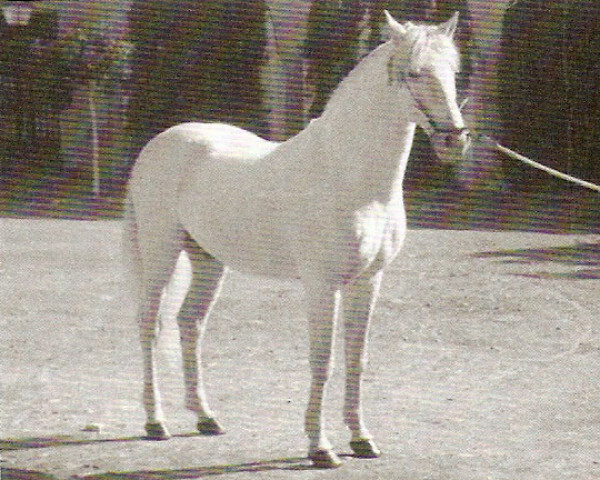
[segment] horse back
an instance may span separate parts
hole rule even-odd
[[[274,276],[295,276],[286,227],[289,218],[283,214],[280,195],[278,195],[279,183],[264,173],[273,170],[269,167],[270,155],[279,144],[265,140],[243,129],[223,124],[186,123],[173,127],[151,140],[139,156],[132,174],[130,193],[136,206],[136,213],[146,217],[146,223],[159,223],[171,229],[174,224],[187,231],[204,250],[231,267],[244,272]]]

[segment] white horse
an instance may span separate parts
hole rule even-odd
[[[178,317],[182,349],[187,408],[197,413],[199,433],[216,435],[223,432],[207,404],[202,382],[198,345],[227,268],[258,275],[301,279],[305,292],[310,342],[311,385],[304,427],[309,440],[309,457],[317,467],[335,467],[341,464],[326,436],[322,414],[325,387],[330,373],[333,336],[342,298],[345,321],[346,383],[344,419],[351,432],[351,447],[357,457],[374,458],[381,454],[364,424],[361,403],[361,375],[365,364],[366,336],[384,270],[399,252],[407,231],[402,186],[416,123],[427,127],[439,156],[456,159],[468,149],[469,137],[457,102],[454,78],[460,59],[452,39],[457,23],[457,15],[439,27],[398,23],[386,12],[392,38],[365,57],[337,88],[321,117],[313,121],[301,132],[283,143],[269,142],[239,128],[224,124],[186,123],[172,127],[151,140],[142,151],[133,169],[129,187],[128,236],[139,282],[139,318],[144,367],[143,401],[147,415],[147,439],[168,439],[156,377],[155,352],[158,329],[157,315],[163,292],[181,252],[186,251],[192,266],[192,282]]]

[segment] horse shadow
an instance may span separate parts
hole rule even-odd
[[[80,480],[181,480],[247,472],[245,473],[273,471],[299,471],[316,469],[307,457],[290,457],[276,459],[260,460],[235,464],[206,466],[167,470],[146,470],[123,472],[103,472],[71,477]],[[48,437],[37,437],[17,439],[0,439],[0,451],[7,451],[50,448],[79,445],[89,445],[105,443],[120,443],[146,441],[145,437],[141,436],[117,438],[80,439],[68,436],[59,435]],[[59,480],[54,475],[45,472],[7,467],[0,467],[0,479],[5,480]],[[177,434],[172,436],[183,438],[200,435],[196,433],[190,434]],[[340,456],[352,456],[348,454]]]
[[[186,469],[162,470],[145,470],[126,472],[109,472],[89,475],[78,478],[88,480],[183,480],[239,473],[255,473],[273,471],[294,471],[311,470],[316,469],[306,457],[292,457],[290,458],[285,458],[242,463],[229,465],[219,465],[203,467],[197,467]]]
[[[541,271],[534,273],[512,273],[512,275],[538,279],[596,280],[600,278],[600,242],[581,242],[571,246],[563,246],[551,248],[542,248],[505,250],[486,252],[480,252],[472,255],[477,258],[484,258],[499,259],[502,263],[511,264],[525,264],[550,262],[565,265],[569,267],[568,271],[558,272]]]
[[[109,472],[70,477],[79,480],[183,480],[238,473],[255,473],[271,471],[299,471],[316,469],[307,458],[298,457],[286,458],[227,465],[218,465],[185,469],[163,470],[144,470],[125,472]],[[59,480],[55,476],[43,472],[11,468],[0,468],[1,478],[5,480]]]
[[[84,439],[66,435],[56,435],[45,437],[30,437],[18,439],[0,439],[0,452],[5,451],[36,449],[80,445],[87,445],[103,443],[135,442],[145,440],[142,436],[127,437],[121,438],[96,438]]]

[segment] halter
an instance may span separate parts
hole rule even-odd
[[[453,134],[458,137],[462,135],[470,135],[470,130],[466,127],[462,127],[458,128],[453,126],[444,125],[434,120],[433,116],[426,106],[414,93],[410,83],[410,75],[405,73],[401,81],[404,85],[409,93],[418,110],[422,112],[432,129],[437,134],[444,134],[446,135]]]
[[[410,84],[410,74],[403,70],[401,77],[395,74],[394,61],[395,59],[393,55],[390,59],[388,66],[388,79],[390,84],[396,82],[404,85],[410,96],[417,110],[419,110],[424,116],[434,134],[444,135],[448,138],[450,135],[458,137],[465,135],[465,136],[470,137],[470,130],[466,127],[459,128],[452,126],[441,124],[435,120],[425,104],[415,95]]]

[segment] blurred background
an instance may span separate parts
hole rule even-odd
[[[596,183],[600,181],[600,7],[595,0],[218,0],[83,0],[47,1],[0,1],[0,213],[7,215],[63,214],[85,215],[95,209],[105,216],[119,216],[129,170],[141,147],[158,132],[183,121],[223,121],[236,124],[274,141],[289,138],[320,113],[335,86],[365,54],[385,39],[383,8],[387,9],[400,21],[440,23],[457,10],[461,15],[456,41],[462,52],[462,70],[457,81],[461,98],[468,98],[464,112],[471,128],[494,137],[507,146],[549,166]],[[513,212],[552,206],[547,216],[566,215],[569,222],[598,226],[597,197],[503,157],[483,144],[476,147],[474,161],[451,167],[438,162],[425,135],[418,131],[406,181],[409,200],[425,226],[433,216],[466,209],[477,212],[471,222],[494,222],[502,205]]]

